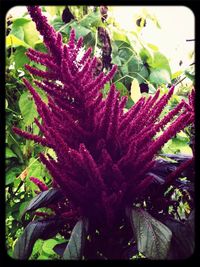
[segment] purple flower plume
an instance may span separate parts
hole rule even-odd
[[[103,98],[102,91],[106,83],[110,82],[118,69],[114,65],[108,74],[102,72],[96,77],[95,70],[97,62],[96,58],[91,58],[91,47],[81,56],[83,48],[83,38],[76,40],[75,32],[72,28],[67,45],[63,43],[61,34],[56,32],[48,23],[46,18],[42,15],[40,7],[34,6],[29,6],[28,11],[38,30],[43,37],[48,53],[42,53],[29,48],[27,55],[32,61],[46,66],[46,71],[41,71],[26,64],[27,70],[36,78],[41,78],[34,81],[35,85],[45,91],[48,97],[48,103],[44,102],[36,91],[34,87],[28,80],[24,79],[24,83],[33,97],[39,114],[42,119],[42,124],[36,119],[35,121],[40,130],[41,136],[32,135],[14,127],[14,131],[25,138],[33,140],[43,146],[53,148],[57,155],[56,160],[47,155],[41,154],[40,158],[52,176],[55,186],[61,188],[67,199],[73,203],[84,215],[102,223],[111,223],[118,218],[116,214],[129,203],[133,203],[137,194],[145,191],[154,180],[148,173],[155,163],[155,157],[164,144],[177,133],[193,122],[194,118],[194,112],[191,106],[194,102],[193,92],[188,105],[184,100],[180,103],[161,120],[160,115],[175,90],[173,86],[166,95],[159,98],[159,89],[154,97],[142,98],[125,113],[123,109],[127,99],[122,98],[112,83],[107,98]],[[173,179],[173,175],[168,177],[168,181]],[[161,136],[155,136],[162,130]],[[32,177],[33,182],[38,183]]]

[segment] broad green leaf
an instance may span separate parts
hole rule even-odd
[[[115,84],[116,88],[120,93],[121,96],[128,96],[129,95],[129,91],[128,90],[124,84],[120,82],[116,82]]]
[[[15,36],[11,34],[9,34],[6,38],[6,47],[8,47],[13,46],[11,47],[23,46],[27,48],[31,47],[26,43]]]
[[[194,81],[195,77],[195,74],[191,72],[190,73],[187,69],[185,72],[186,77],[190,79],[192,81]]]
[[[117,65],[118,67],[121,66],[121,61],[119,56],[116,56],[112,58],[112,63]]]
[[[123,46],[119,49],[118,54],[118,55],[123,63],[126,64],[129,62],[130,62],[130,60],[134,58],[135,60],[135,57],[134,52],[133,52],[131,47],[126,45],[127,46]]]
[[[29,45],[32,47],[34,47],[36,42],[38,42],[40,40],[39,36],[39,32],[37,30],[34,22],[32,21],[25,23],[23,27],[24,33],[24,41]]]
[[[139,84],[137,79],[133,79],[131,86],[131,98],[134,102],[135,104],[141,97],[141,93]]]
[[[101,25],[102,25],[100,13],[99,11],[95,12],[92,12],[88,14],[82,19],[80,23],[82,27],[83,26],[86,27],[90,29],[91,29],[91,27],[95,26],[97,27]]]
[[[19,39],[23,41],[24,41],[24,33],[23,26],[27,23],[31,21],[30,19],[24,18],[17,18],[13,20],[12,28],[10,32],[11,35],[13,35]]]
[[[60,20],[55,19],[52,24],[52,25],[56,31],[58,31],[62,33],[64,33],[68,35],[70,31],[70,26],[69,24],[65,24],[64,22],[59,19]]]
[[[19,103],[19,107],[24,120],[25,125],[27,126],[31,124],[34,120],[34,118],[38,116],[38,115],[34,101],[32,98],[32,97],[29,92],[25,92],[20,96]]]
[[[189,155],[193,155],[192,150],[187,141],[183,137],[182,141],[180,138],[174,138],[170,140],[163,146],[162,151],[162,152],[167,154],[169,153],[173,153],[175,154],[180,153]]]
[[[74,260],[81,260],[83,255],[85,242],[88,230],[88,219],[84,218],[84,219],[78,221],[75,226],[71,234],[71,236],[67,246],[63,254],[63,259]]]
[[[28,205],[30,201],[24,201],[26,202],[22,202],[20,205],[19,210],[19,218],[21,218],[23,214],[24,210]]]
[[[32,255],[37,254],[35,253],[40,253],[41,255],[42,248],[44,241],[40,239],[38,239],[35,243],[33,248]]]
[[[25,53],[28,50],[22,46],[18,46],[20,47],[17,47],[15,52],[14,55],[15,65],[16,69],[18,69],[22,67],[29,62],[29,60]]]
[[[22,217],[24,217],[25,213],[29,211],[33,211],[39,208],[44,207],[62,198],[63,196],[60,191],[59,189],[50,189],[45,191],[44,191],[35,196],[30,202],[25,209],[22,214]]]
[[[150,50],[146,48],[143,48],[141,49],[139,54],[141,58],[143,61],[148,63],[149,65],[152,61],[153,59],[153,54]]]
[[[23,163],[24,159],[23,161],[23,154],[21,149],[18,143],[13,143],[11,146],[12,151],[18,156],[19,162],[19,163]]]
[[[6,147],[6,151],[5,152],[6,158],[14,158],[12,157],[17,158],[17,155],[8,147]]]
[[[87,28],[81,25],[81,24],[74,23],[70,26],[72,26],[72,28],[74,28],[76,32],[76,39],[77,39],[82,36],[83,37],[84,37],[91,32],[90,31],[88,28]]]
[[[41,40],[40,40],[36,42],[35,45],[35,50],[42,52],[47,53],[47,49],[44,44]]]
[[[10,33],[12,35],[13,35],[19,39],[23,41],[24,41],[24,32],[22,27],[21,26],[17,26],[13,25],[11,30]]]
[[[7,186],[8,185],[14,182],[15,178],[21,173],[21,168],[17,167],[12,167],[14,168],[9,169],[6,173],[5,185]]]
[[[21,17],[23,18],[19,18],[13,19],[13,25],[12,26],[20,27],[27,23],[31,21],[32,20],[27,18]]]
[[[60,16],[65,8],[65,6],[45,6],[45,10],[52,16],[59,15]]]
[[[150,74],[149,78],[150,82],[156,85],[158,85],[167,84],[171,82],[170,75],[168,71],[164,69],[155,69],[157,70],[153,70]]]
[[[172,237],[172,233],[170,229],[165,225],[151,216],[149,213],[141,209],[131,208],[127,209],[127,213],[130,219],[135,238],[137,243],[138,251],[145,255],[149,259],[157,260],[162,259],[166,259],[170,246],[171,239]]]
[[[138,71],[137,69],[136,73],[133,73],[132,75],[131,70],[130,72],[130,75],[134,77],[138,80],[139,84],[142,83],[146,82],[146,80],[149,75],[149,73],[146,67],[147,66],[145,66],[141,64],[139,64]],[[130,70],[132,69],[130,69],[130,65],[129,67],[129,71]]]
[[[44,241],[42,248],[42,249],[45,253],[50,255],[55,254],[54,250],[52,249],[54,248],[56,244],[59,244],[57,243],[59,242],[54,239],[50,239],[46,241]]]
[[[152,69],[162,69],[166,70],[169,74],[171,77],[171,69],[169,63],[169,61],[166,56],[165,57],[162,53],[158,52],[155,52],[153,57],[153,61],[150,63],[149,64]]]
[[[112,40],[118,40],[123,41],[129,43],[129,41],[127,37],[124,33],[124,32],[117,30],[117,28],[113,30],[112,33]]]

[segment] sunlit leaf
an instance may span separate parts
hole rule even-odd
[[[15,36],[11,34],[7,36],[6,39],[6,47],[8,47],[13,46],[11,47],[23,46],[27,48],[31,47],[26,43]]]
[[[65,8],[65,6],[45,6],[45,10],[52,16],[59,15],[59,17],[62,13],[62,12]]]
[[[136,103],[141,97],[141,93],[139,83],[137,79],[133,79],[131,86],[131,99]]]
[[[25,24],[24,24],[23,28],[24,32],[24,41],[29,45],[32,47],[34,47],[35,43],[39,41],[40,40],[38,31],[37,30],[34,22],[32,21],[29,22]]]
[[[45,240],[42,246],[42,250],[47,254],[55,254],[54,250],[53,249],[58,242],[54,239],[50,239],[46,241]]]

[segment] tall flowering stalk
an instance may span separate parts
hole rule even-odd
[[[45,71],[40,70],[29,65],[24,66],[35,78],[33,86],[27,79],[22,80],[33,97],[39,115],[42,119],[41,123],[35,118],[36,125],[40,128],[40,135],[34,135],[14,127],[14,132],[27,139],[33,140],[43,146],[51,148],[56,152],[56,159],[41,152],[40,159],[47,168],[52,177],[54,187],[60,189],[70,205],[70,210],[69,205],[62,211],[66,218],[73,218],[88,217],[93,226],[104,231],[111,228],[115,225],[119,225],[125,213],[125,207],[130,206],[136,201],[138,197],[144,194],[154,182],[155,178],[150,172],[155,164],[155,157],[165,143],[194,121],[194,113],[190,107],[192,99],[188,105],[185,101],[181,102],[161,120],[160,115],[174,92],[174,86],[171,87],[168,93],[160,97],[160,91],[146,99],[143,97],[125,113],[124,109],[127,99],[126,97],[121,97],[115,86],[111,81],[118,69],[114,65],[108,74],[102,72],[96,77],[95,72],[97,58],[91,57],[92,49],[88,48],[84,54],[80,57],[83,46],[83,38],[76,39],[76,33],[72,28],[67,45],[63,43],[61,34],[56,32],[48,23],[46,18],[42,15],[40,7],[34,6],[29,6],[28,11],[38,30],[43,37],[44,43],[49,51],[45,53],[31,49],[28,50],[27,55],[31,60],[47,67]],[[48,104],[43,101],[34,87],[38,87],[46,92],[48,99]],[[107,97],[103,99],[102,92],[104,85],[109,82],[111,83],[109,92]],[[43,192],[48,189],[40,183],[33,177],[32,181],[39,185]],[[170,174],[165,183],[174,180],[174,175]],[[162,130],[161,136],[155,136]],[[72,209],[77,210],[73,214]]]

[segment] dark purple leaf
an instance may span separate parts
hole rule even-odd
[[[32,252],[33,247],[36,240],[40,238],[41,239],[45,240],[54,236],[59,231],[62,221],[57,218],[58,217],[52,217],[54,218],[46,219],[41,219],[34,221],[30,222],[26,227],[23,233],[19,238],[16,243],[14,250],[13,257],[15,259],[25,260],[29,258]]]
[[[68,244],[63,254],[63,259],[74,260],[78,260],[82,259],[85,242],[88,230],[88,220],[86,219],[82,219],[77,222],[71,234],[71,236]]]
[[[127,214],[130,220],[137,245],[138,251],[145,255],[149,259],[166,259],[167,255],[169,249],[172,236],[171,230],[165,225],[151,216],[149,213],[141,209],[131,208],[127,210]]]
[[[62,257],[67,245],[67,242],[66,242],[59,244],[55,245],[53,249],[56,253]]]
[[[170,249],[168,256],[168,259],[172,259],[175,260],[180,259],[184,259],[188,258],[193,254],[195,246],[194,225],[194,215],[192,211],[191,215],[186,222],[181,222],[171,218],[164,221],[162,222],[167,225],[172,232],[173,234]]]
[[[27,206],[22,214],[22,219],[27,211],[32,211],[42,207],[46,207],[46,206],[55,202],[61,199],[63,196],[60,190],[61,189],[49,189],[51,190],[44,191],[40,193],[31,200],[28,206]]]
[[[176,170],[177,166],[178,166],[182,163],[192,158],[192,157],[187,155],[181,154],[175,154],[177,155],[169,154],[161,154],[161,156],[163,156],[167,157],[172,160],[176,161],[177,162],[172,162],[168,160],[164,159],[157,159],[155,164],[153,168],[149,171],[155,175],[159,175],[157,176],[161,177],[159,178],[164,180],[167,175],[173,171]]]

